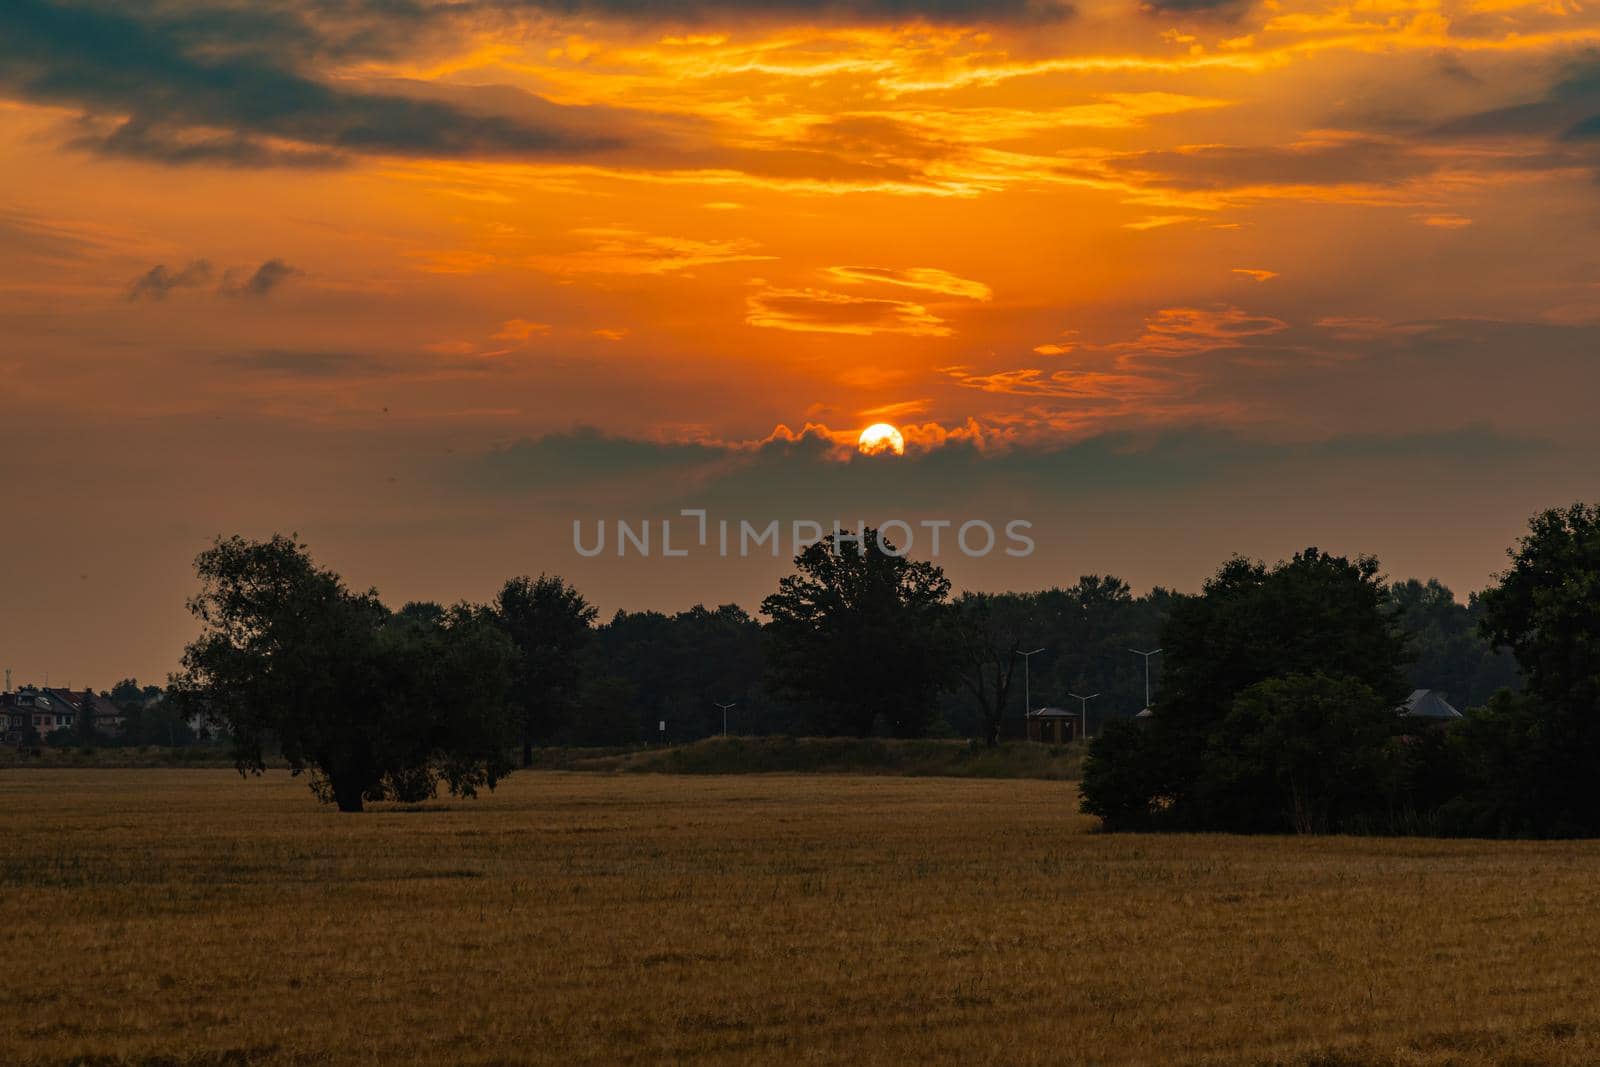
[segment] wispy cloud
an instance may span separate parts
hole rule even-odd
[[[827,269],[826,273],[835,279],[847,283],[880,284],[906,288],[977,301],[990,301],[993,295],[991,289],[983,283],[961,277],[943,269],[923,267],[899,269],[864,266],[835,266]]]
[[[866,297],[814,289],[765,288],[747,298],[746,322],[754,326],[794,331],[859,335],[890,334],[931,337],[949,336],[953,331],[945,321],[922,305],[906,301]]]

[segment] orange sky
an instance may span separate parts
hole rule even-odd
[[[1484,583],[1529,511],[1594,494],[1593,353],[1599,349],[1600,16],[1570,1],[1263,3],[900,0],[851,4],[497,0],[403,6],[364,0],[89,2],[15,0],[0,11],[0,459],[12,513],[0,536],[0,661],[23,678],[108,686],[124,673],[159,681],[192,628],[182,611],[192,556],[216,533],[297,530],[327,562],[392,599],[485,597],[504,576],[551,569],[569,575],[607,611],[736,599],[752,608],[781,568],[771,562],[582,560],[571,549],[570,522],[713,506],[731,518],[1023,517],[1035,522],[1040,550],[1028,560],[950,562],[957,583],[1026,589],[1111,570],[1136,583],[1193,586],[1231,551],[1275,558],[1308,544],[1378,554],[1395,576],[1441,576],[1463,593]],[[863,460],[824,446],[883,420],[903,429],[908,454]]]

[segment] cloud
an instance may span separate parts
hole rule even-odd
[[[969,503],[984,488],[993,488],[1009,501],[1100,488],[1173,490],[1239,484],[1240,479],[1271,471],[1303,480],[1307,471],[1366,470],[1376,463],[1447,465],[1479,477],[1485,469],[1511,466],[1547,454],[1552,446],[1540,439],[1508,435],[1482,425],[1393,434],[1336,434],[1309,440],[1288,441],[1246,435],[1204,423],[1157,430],[1103,432],[1074,440],[1017,440],[996,427],[971,422],[948,428],[935,423],[905,427],[907,454],[889,461],[857,455],[853,433],[808,423],[799,433],[781,425],[764,441],[741,443],[659,441],[613,435],[589,428],[525,439],[469,457],[452,468],[453,474],[481,492],[559,494],[574,501],[617,499],[675,516],[690,485],[694,503],[756,519],[771,513],[816,511],[818,518],[860,510],[868,515],[909,501],[947,506],[952,485],[970,485]]]
[[[954,24],[978,24],[992,22],[1046,22],[1071,17],[1074,6],[1061,0],[497,0],[484,5],[535,9],[561,15],[698,24],[745,20],[782,19],[821,23],[900,23],[920,21]]]
[[[222,296],[264,298],[292,277],[302,276],[303,272],[279,259],[274,258],[266,261],[247,277],[241,279],[240,272],[231,270],[226,273],[218,290]]]
[[[462,471],[470,485],[483,489],[496,490],[552,489],[569,490],[604,486],[641,477],[660,479],[683,476],[727,458],[730,450],[715,444],[660,442],[611,435],[592,427],[579,428],[534,438],[524,438],[492,449],[468,462]]]
[[[846,283],[876,283],[907,288],[978,301],[990,301],[993,295],[991,289],[983,283],[963,278],[939,268],[915,267],[898,270],[890,268],[863,266],[837,266],[828,268],[826,274]]]
[[[0,246],[11,256],[26,256],[49,261],[72,261],[81,260],[101,247],[101,241],[89,233],[69,226],[15,212],[0,212]]]
[[[491,339],[509,341],[527,341],[538,335],[549,333],[552,327],[548,324],[516,318],[504,322],[499,331],[493,334]]]
[[[243,371],[294,378],[312,378],[359,377],[387,373],[389,368],[372,356],[338,351],[310,351],[266,349],[220,356],[215,361],[217,365]]]
[[[1249,0],[1144,0],[1140,9],[1149,14],[1158,16],[1213,15],[1220,18],[1233,19],[1240,17],[1251,5]]]
[[[533,265],[554,273],[599,273],[629,275],[670,274],[708,265],[773,260],[775,256],[756,254],[757,243],[748,239],[704,240],[643,233],[632,229],[613,227],[591,227],[572,232],[593,242],[590,248],[580,251],[536,257]]]
[[[1438,125],[1432,132],[1438,137],[1539,137],[1578,141],[1600,138],[1600,60],[1590,59],[1569,67],[1565,75],[1541,97],[1533,101],[1471,113]]]
[[[1277,272],[1269,270],[1245,268],[1232,268],[1231,273],[1237,274],[1248,277],[1258,283],[1270,280],[1279,276]]]
[[[1146,319],[1142,333],[1136,338],[1107,345],[1083,346],[1094,350],[1136,355],[1183,356],[1236,346],[1245,340],[1279,333],[1289,328],[1287,323],[1272,316],[1253,314],[1230,305],[1218,305],[1210,308],[1179,307],[1160,309]]]
[[[862,410],[858,413],[863,419],[884,420],[902,418],[923,413],[933,404],[931,398],[919,398],[919,399],[886,404]]]
[[[1138,375],[1069,369],[1046,372],[1039,369],[1026,368],[979,375],[961,371],[951,375],[962,386],[986,392],[1011,395],[1080,400],[1122,400],[1151,393],[1160,388],[1154,379]]]
[[[210,281],[212,274],[212,267],[206,259],[196,259],[178,271],[173,271],[163,264],[156,265],[131,283],[127,294],[129,300],[151,299],[162,300],[171,290],[182,288],[192,288],[204,285]]]
[[[921,305],[905,301],[865,297],[813,289],[765,288],[747,298],[746,322],[753,326],[803,332],[817,332],[868,336],[878,334],[898,334],[929,337],[948,337],[953,331],[944,321]]]
[[[1150,183],[1189,190],[1226,190],[1246,187],[1364,185],[1386,185],[1433,173],[1442,165],[1440,159],[1415,152],[1413,146],[1398,139],[1347,133],[1331,133],[1311,137],[1289,146],[1257,146],[1213,144],[1136,153],[1109,160],[1110,167]]]
[[[522,93],[526,114],[507,116],[421,95],[363,90],[358,83],[319,81],[298,69],[310,58],[341,49],[301,20],[206,8],[139,7],[127,11],[38,0],[9,0],[0,7],[0,93],[40,103],[81,108],[85,117],[72,144],[99,152],[172,164],[202,163],[327,165],[348,154],[388,154],[437,158],[492,156],[520,158],[581,155],[616,146],[618,138],[601,127],[605,109],[568,108]],[[387,21],[403,23],[425,8],[393,4]],[[342,49],[363,52],[358,33]]]

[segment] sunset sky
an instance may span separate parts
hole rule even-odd
[[[299,532],[322,561],[389,600],[487,598],[506,576],[552,570],[571,578],[603,611],[737,601],[754,610],[784,561],[583,559],[572,550],[572,521],[673,516],[691,506],[731,519],[1026,518],[1039,545],[1031,559],[942,560],[959,587],[1037,589],[1091,572],[1192,589],[1231,552],[1274,560],[1307,545],[1378,555],[1392,577],[1441,577],[1461,594],[1484,586],[1529,513],[1596,493],[1600,314],[1600,13],[1573,0],[1303,2],[871,0],[852,4],[522,0],[6,1],[0,5],[0,465],[8,508],[0,539],[0,662],[23,680],[106,688],[124,674],[160,682],[195,627],[184,612],[195,554],[219,533]],[[876,421],[901,428],[906,455],[858,456],[855,436]]]

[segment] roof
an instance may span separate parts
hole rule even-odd
[[[1026,714],[1031,718],[1071,718],[1075,719],[1079,717],[1079,712],[1056,707],[1045,707],[1034,709]]]
[[[1404,716],[1440,720],[1450,720],[1464,718],[1462,714],[1445,700],[1438,691],[1429,689],[1417,689],[1410,695],[1401,711]]]
[[[1135,718],[1140,719],[1146,719],[1153,718],[1155,714],[1153,708],[1146,707],[1135,715]]]
[[[87,709],[95,718],[106,718],[121,717],[125,714],[122,709],[110,700],[95,693],[91,690],[77,691],[61,688],[53,688],[40,691],[69,705],[70,709],[81,711]]]

